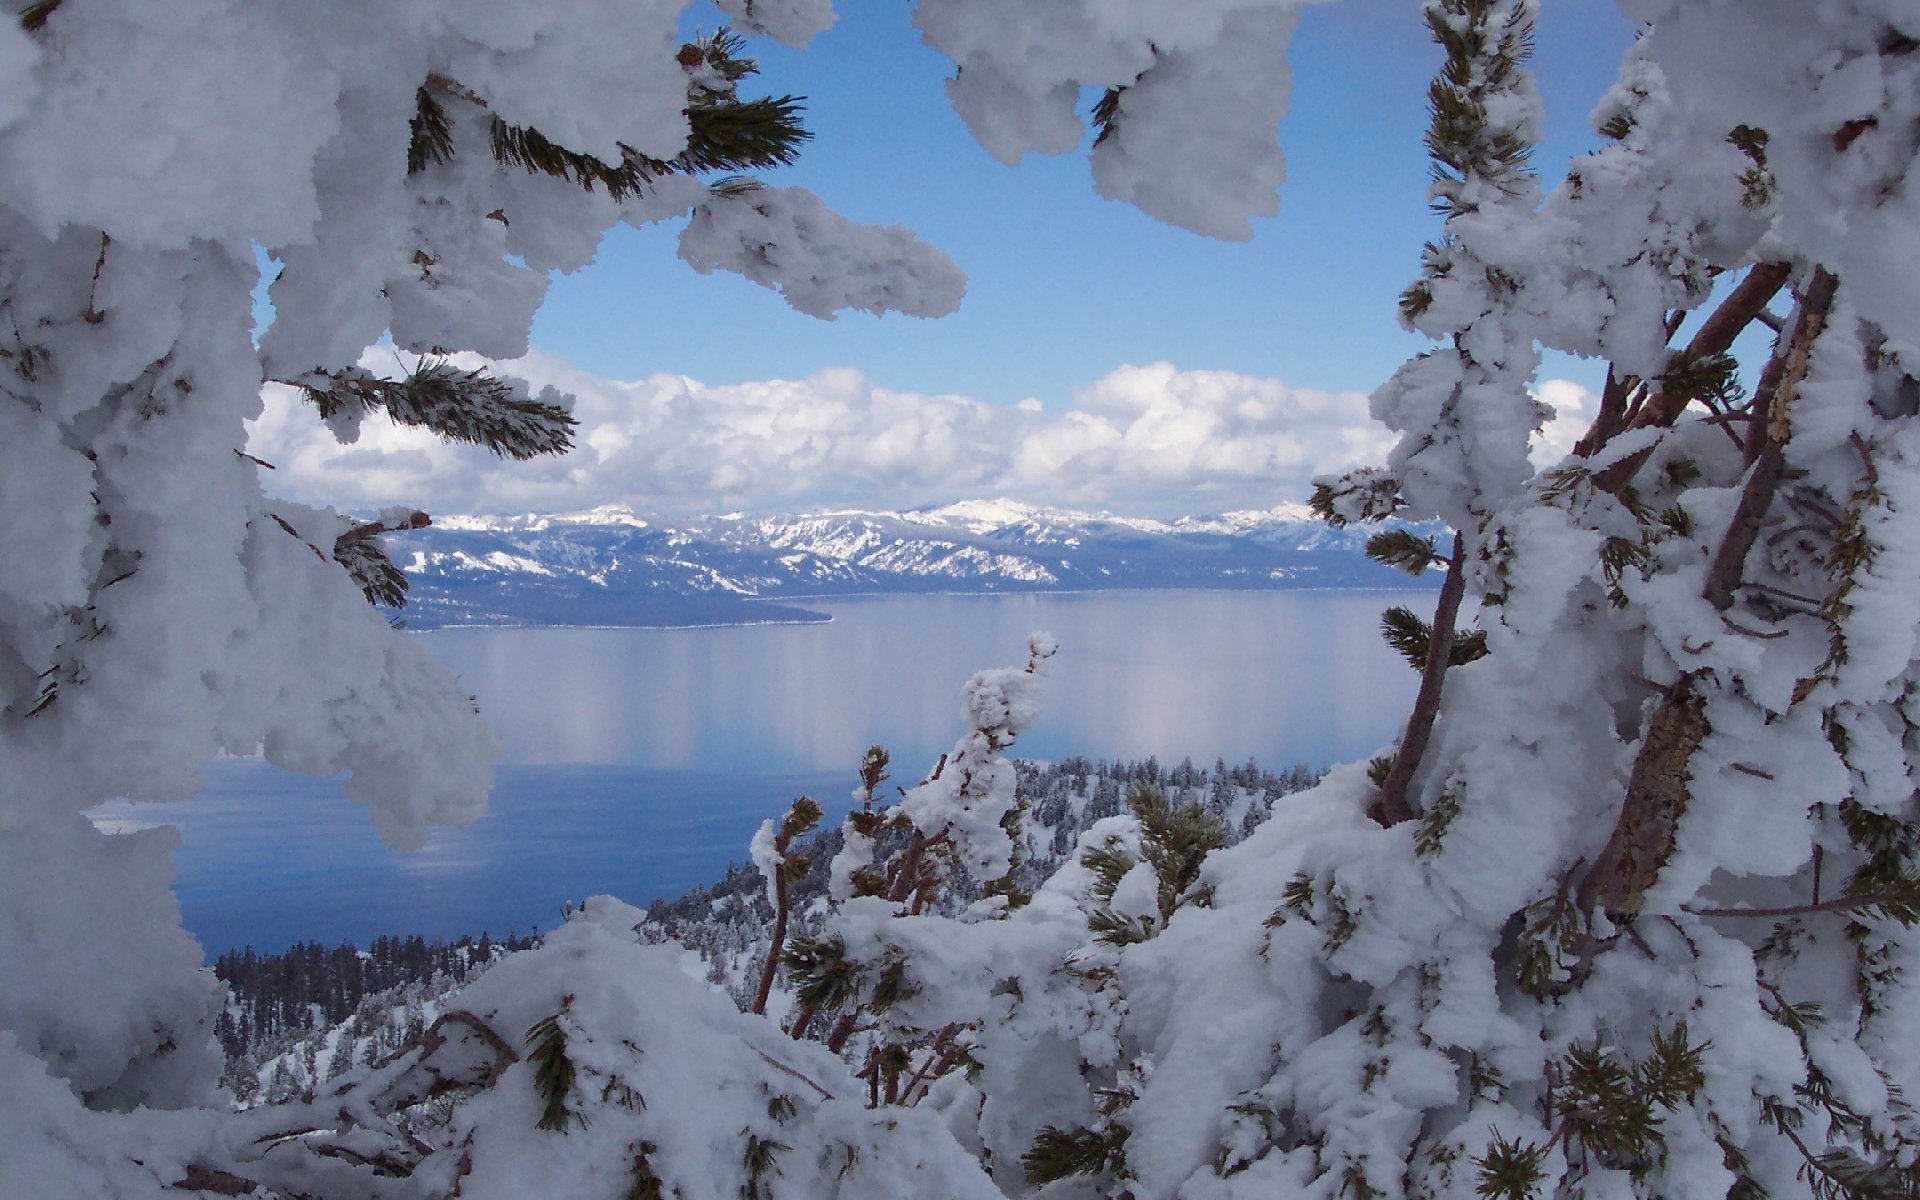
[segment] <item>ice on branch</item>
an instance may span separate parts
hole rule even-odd
[[[1091,156],[1093,176],[1101,196],[1132,204],[1151,217],[1210,237],[1246,241],[1254,236],[1248,217],[1272,217],[1279,211],[1277,190],[1285,177],[1284,161],[1275,140],[1275,128],[1286,110],[1292,78],[1283,56],[1298,20],[1293,7],[1252,7],[1225,17],[1219,39],[1201,49],[1161,49],[1153,65],[1132,84],[1116,89]]]
[[[1855,304],[1900,340],[1920,343],[1920,320],[1905,282],[1920,275],[1920,198],[1909,181],[1920,141],[1920,59],[1906,47],[1920,36],[1920,24],[1906,5],[1883,0],[1858,0],[1810,7],[1777,0],[1755,5],[1736,0],[1637,0],[1635,18],[1654,22],[1647,40],[1648,54],[1665,65],[1674,101],[1701,128],[1763,132],[1764,184],[1779,234],[1846,281]],[[1765,71],[1754,70],[1752,45],[1779,47]],[[1737,21],[1753,41],[1739,45],[1721,32]]]
[[[825,320],[845,308],[880,314],[891,311],[919,317],[938,317],[956,310],[965,292],[965,277],[946,255],[920,241],[906,228],[859,225],[832,211],[819,197],[801,188],[719,189],[699,206],[680,239],[680,256],[703,274],[726,269],[780,293],[794,309]]]
[[[502,457],[524,459],[570,450],[575,420],[570,413],[573,399],[548,385],[534,398],[523,380],[497,377],[485,368],[460,369],[443,360],[424,359],[403,379],[389,381],[359,367],[335,372],[314,372],[292,381],[342,443],[356,442],[363,417],[371,411],[382,411],[397,424],[427,428],[448,441],[484,445]]]
[[[584,267],[611,226],[685,214],[710,195],[708,175],[784,164],[807,138],[794,97],[744,95],[755,65],[731,33],[681,43],[675,2],[592,0],[566,4],[340,3],[320,15],[303,5],[42,0],[12,6],[0,28],[0,628],[0,817],[10,854],[45,870],[0,872],[0,952],[23,968],[0,979],[0,1040],[42,1057],[54,1080],[102,1107],[210,1102],[209,987],[168,892],[167,838],[95,833],[80,814],[111,797],[158,801],[194,793],[204,764],[221,753],[256,753],[301,772],[342,773],[390,844],[417,846],[430,826],[472,820],[484,807],[492,740],[465,690],[365,602],[402,599],[405,582],[374,538],[400,526],[269,501],[245,442],[264,378],[295,382],[346,437],[369,412],[518,458],[564,451],[573,427],[563,399],[451,361],[459,353],[520,354],[550,273]],[[881,304],[880,253],[853,261],[860,281],[844,289],[832,237],[799,255],[802,295]],[[910,260],[908,291],[925,311],[950,309],[960,290],[950,264],[926,251]],[[403,379],[383,378],[358,365],[383,334],[422,362]],[[745,4],[791,35],[820,15],[811,4]],[[250,333],[261,262],[269,264],[273,318],[256,343]],[[104,1168],[38,1190],[123,1194]],[[820,207],[770,236],[838,230]],[[78,975],[43,962],[56,954],[96,964]]]
[[[1285,59],[1299,11],[1317,0],[1211,0],[1173,5],[1120,6],[1089,0],[1037,6],[1014,0],[921,0],[914,17],[928,42],[957,65],[947,94],[977,141],[998,159],[1012,165],[1028,152],[1064,154],[1078,147],[1087,125],[1077,110],[1082,88],[1102,89],[1106,96],[1089,117],[1099,133],[1092,152],[1094,178],[1102,195],[1134,204],[1152,216],[1212,237],[1250,238],[1248,218],[1277,212],[1276,188],[1285,174],[1274,127],[1286,108],[1291,79]]]
[[[1050,634],[1036,633],[1029,638],[1029,659],[1025,667],[992,669],[973,676],[963,688],[964,712],[971,730],[959,740],[930,779],[907,793],[898,806],[919,833],[930,838],[945,835],[957,860],[982,881],[1003,877],[1011,865],[1012,844],[1001,824],[1015,803],[1015,771],[1003,755],[1038,716],[1041,687],[1046,662],[1057,652],[1057,643]]]
[[[448,1000],[429,1028],[389,1059],[336,1076],[304,1103],[256,1108],[236,1117],[228,1177],[265,1183],[284,1195],[340,1194],[355,1184],[398,1196],[455,1194],[487,1200],[527,1196],[608,1197],[833,1195],[852,1200],[892,1200],[907,1190],[937,1200],[997,1200],[1000,1194],[932,1112],[873,1112],[843,1063],[818,1046],[790,1041],[772,1022],[737,1011],[724,995],[683,974],[676,949],[641,944],[635,931],[645,914],[604,895],[590,899],[536,948],[508,957]]]
[[[750,33],[762,34],[791,47],[804,48],[813,37],[831,28],[837,18],[831,0],[719,0],[718,6],[736,27]]]

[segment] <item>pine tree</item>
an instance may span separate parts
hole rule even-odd
[[[668,160],[647,156],[622,143],[618,163],[565,147],[535,128],[514,125],[493,114],[483,98],[447,75],[433,74],[417,89],[405,164],[410,177],[451,166],[458,151],[457,126],[483,123],[491,156],[501,165],[573,184],[617,201],[646,198],[657,180],[767,169],[792,163],[811,136],[802,123],[800,97],[742,99],[737,85],[760,70],[756,60],[742,55],[746,40],[724,27],[681,46],[676,60],[687,75],[689,137],[684,151]],[[353,437],[366,415],[379,411],[398,425],[427,428],[448,441],[482,446],[499,456],[522,460],[569,451],[575,426],[568,400],[550,388],[530,398],[523,383],[501,378],[487,367],[460,368],[446,360],[439,346],[425,347],[402,379],[385,379],[359,366],[317,368],[287,380],[331,427]],[[376,522],[360,524],[338,538],[331,552],[374,604],[395,608],[405,605],[407,579],[373,538],[394,528]],[[759,186],[749,177],[730,173],[713,186],[736,196]],[[425,248],[413,252],[425,280],[440,266]],[[488,215],[505,222],[504,211]]]
[[[889,1030],[967,1028],[968,1079],[948,1078],[941,1103],[979,1139],[1004,1186],[1144,1196],[1909,1195],[1915,1187],[1910,957],[1916,916],[1912,595],[1920,531],[1907,527],[1914,415],[1914,165],[1920,146],[1920,34],[1880,5],[1643,4],[1648,26],[1595,119],[1606,144],[1542,197],[1525,167],[1534,100],[1524,69],[1531,4],[1435,0],[1426,9],[1445,61],[1432,93],[1436,205],[1447,220],[1402,313],[1440,343],[1376,395],[1376,408],[1403,436],[1387,469],[1326,481],[1321,505],[1340,519],[1441,516],[1459,536],[1451,553],[1405,533],[1375,539],[1380,558],[1413,569],[1446,562],[1451,593],[1480,601],[1482,634],[1454,653],[1452,620],[1393,613],[1388,630],[1435,687],[1392,762],[1338,770],[1238,846],[1205,856],[1206,906],[1183,906],[1147,937],[1143,822],[1103,833],[1018,914],[972,925],[922,914],[822,949],[820,978],[888,952],[911,987],[875,1024]],[[1537,472],[1527,455],[1540,410],[1528,390],[1541,345],[1605,358],[1610,368],[1594,425],[1570,460]],[[1750,48],[1791,46],[1786,64],[1755,74]],[[1751,362],[1739,334],[1757,325],[1779,336]],[[1872,251],[1839,228],[1880,230]]]
[[[794,289],[807,310],[950,310],[962,286],[953,264],[899,229],[854,226],[811,195],[742,177],[791,160],[806,138],[796,97],[741,95],[755,64],[725,30],[682,44],[669,5],[447,4],[230,5],[180,21],[142,9],[53,1],[12,5],[0,31],[0,477],[10,502],[0,516],[0,951],[0,1091],[27,1119],[7,1171],[35,1170],[29,1189],[137,1197],[211,1178],[235,1195],[248,1189],[217,1132],[221,994],[169,896],[166,840],[96,830],[84,810],[114,796],[154,801],[193,794],[215,756],[258,753],[294,771],[347,775],[345,789],[395,848],[417,847],[429,826],[469,822],[484,810],[491,738],[465,690],[364,602],[398,605],[406,580],[380,541],[429,520],[407,507],[361,519],[265,497],[271,467],[244,452],[264,380],[293,385],[343,439],[376,414],[514,459],[565,451],[574,429],[563,396],[533,394],[476,359],[519,356],[551,273],[581,268],[612,225],[694,216],[703,230],[682,256]],[[315,947],[246,1016],[254,1039],[291,1028],[293,992],[328,979],[328,951]],[[802,40],[831,14],[763,4],[763,26]],[[390,377],[362,361],[384,336],[406,365]],[[273,322],[249,336],[263,260]],[[283,1097],[315,1085],[289,1069],[275,1085]],[[425,1040],[433,1020],[415,1011],[405,1044]],[[50,945],[98,948],[43,963]],[[336,1017],[346,993],[312,993]],[[309,1179],[286,1184],[288,1194],[319,1194]]]

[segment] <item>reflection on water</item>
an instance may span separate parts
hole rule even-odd
[[[417,932],[431,936],[542,930],[558,921],[562,902],[607,890],[641,904],[710,880],[743,854],[752,829],[802,791],[843,812],[863,749],[878,741],[893,752],[898,782],[911,784],[961,732],[959,689],[973,671],[1023,661],[1026,634],[1044,628],[1059,637],[1039,722],[1015,752],[1030,757],[1256,759],[1268,767],[1362,759],[1392,740],[1417,681],[1377,635],[1379,611],[1403,595],[1335,592],[1155,592],[1001,597],[923,596],[824,601],[832,623],[676,630],[448,630],[417,636],[477,697],[505,749],[488,816],[468,829],[436,831],[418,854],[397,856],[381,847],[363,811],[343,801],[338,781],[293,777],[249,759],[214,763],[203,795],[172,806],[109,806],[97,814],[103,825],[177,823],[184,837],[175,858],[185,922],[210,949]]]
[[[832,623],[691,630],[447,630],[420,636],[479,698],[513,762],[620,764],[654,769],[752,771],[850,770],[866,746],[880,741],[910,770],[951,744],[958,731],[959,687],[974,670],[1022,662],[1026,633],[1044,628],[1058,635],[1062,650],[1050,665],[1043,716],[1020,750],[1030,756],[1257,758],[1265,763],[1326,762],[1365,756],[1389,738],[1415,683],[1411,672],[1378,639],[1378,615],[1390,593],[1324,592],[1145,592],[993,597],[967,596],[884,597],[821,603]]]

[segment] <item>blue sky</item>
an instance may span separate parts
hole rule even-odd
[[[1440,223],[1427,207],[1425,90],[1438,62],[1414,0],[1341,0],[1307,9],[1292,48],[1293,108],[1277,132],[1289,164],[1278,218],[1257,222],[1251,242],[1220,243],[1163,224],[1095,194],[1084,153],[1003,166],[974,144],[944,96],[951,63],[922,45],[900,0],[842,0],[840,22],[801,53],[756,41],[765,92],[804,94],[815,141],[770,183],[807,186],[856,221],[905,225],[952,256],[970,279],[961,311],[938,321],[848,313],[829,323],[792,312],[777,295],[731,275],[698,276],[675,256],[680,222],[611,232],[593,266],[556,282],[533,330],[534,353],[502,369],[576,396],[577,446],[566,458],[503,466],[479,448],[446,446],[422,431],[370,426],[354,446],[336,445],[290,397],[270,393],[254,451],[279,466],[272,486],[288,498],[364,510],[405,503],[440,513],[555,512],[619,503],[653,515],[908,507],[990,497],[1169,517],[1302,502],[1315,475],[1383,461],[1392,438],[1368,417],[1367,395],[1427,342],[1398,328],[1395,303]],[[1556,0],[1543,6],[1535,63],[1549,122],[1535,160],[1550,186],[1594,140],[1585,118],[1609,86],[1633,31],[1608,0]],[[1563,454],[1582,427],[1604,367],[1549,356],[1541,393],[1561,415],[1543,437],[1542,462]],[[704,3],[689,11],[688,33],[720,23]]]
[[[1293,48],[1294,98],[1278,134],[1289,161],[1279,218],[1258,222],[1252,243],[1220,243],[1172,228],[1094,194],[1084,156],[1027,159],[1015,169],[997,163],[971,141],[941,88],[952,65],[920,43],[905,3],[842,0],[839,23],[801,53],[757,41],[766,89],[805,95],[814,139],[798,164],[770,178],[811,188],[854,219],[907,226],[951,255],[969,275],[969,294],[958,315],[934,321],[850,313],[829,324],[791,312],[777,296],[730,276],[698,277],[673,258],[677,226],[615,231],[593,267],[557,282],[535,325],[534,344],[593,374],[628,380],[664,370],[718,384],[805,376],[824,367],[857,367],[882,386],[1006,403],[1033,396],[1052,409],[1120,365],[1160,362],[1282,379],[1294,387],[1370,391],[1424,341],[1397,328],[1393,301],[1415,272],[1420,245],[1438,226],[1425,207],[1424,94],[1437,60],[1413,0],[1344,0],[1307,10]],[[1536,62],[1550,124],[1536,161],[1551,182],[1571,156],[1594,144],[1585,117],[1610,82],[1632,30],[1608,0],[1560,0],[1543,6]],[[690,23],[711,29],[718,14],[696,5]],[[1557,375],[1592,375],[1559,362]]]

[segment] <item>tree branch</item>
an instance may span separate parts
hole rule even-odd
[[[1695,688],[1700,672],[1682,676],[1669,688],[1652,715],[1634,763],[1618,819],[1608,841],[1578,889],[1578,910],[1589,915],[1599,911],[1620,924],[1636,915],[1644,897],[1673,851],[1678,825],[1689,799],[1691,758],[1710,730],[1705,714],[1706,700]],[[1584,964],[1598,943],[1591,943],[1581,955]]]
[[[1792,271],[1789,263],[1771,262],[1756,265],[1705,321],[1681,353],[1682,361],[1695,361],[1726,352],[1742,331],[1757,318],[1786,283]],[[1684,390],[1663,391],[1650,397],[1626,423],[1625,429],[1672,426],[1693,397]],[[1600,489],[1616,494],[1628,483],[1653,453],[1649,446],[1607,467],[1595,480]]]
[[[1916,898],[1912,891],[1879,891],[1845,895],[1823,902],[1767,908],[1699,908],[1683,905],[1683,911],[1695,916],[1711,918],[1746,918],[1777,919],[1833,912],[1850,912],[1892,904],[1912,904]]]
[[[431,516],[421,511],[413,511],[400,521],[390,524],[375,521],[358,524],[336,538],[335,546],[337,551],[341,545],[386,533],[424,528],[432,524]]]
[[[1731,522],[1709,568],[1703,595],[1716,609],[1724,612],[1733,605],[1735,590],[1741,585],[1746,558],[1762,526],[1785,467],[1784,447],[1791,434],[1788,411],[1810,364],[1812,347],[1823,330],[1837,290],[1837,278],[1823,268],[1816,268],[1794,323],[1792,334],[1775,353],[1752,405],[1757,415],[1766,418],[1751,425],[1749,446],[1758,448]]]
[[[1371,812],[1382,825],[1390,827],[1416,817],[1409,794],[1413,776],[1423,757],[1437,716],[1444,685],[1444,675],[1451,665],[1457,616],[1464,592],[1464,538],[1456,532],[1448,572],[1439,595],[1429,637],[1419,690],[1390,770]]]

